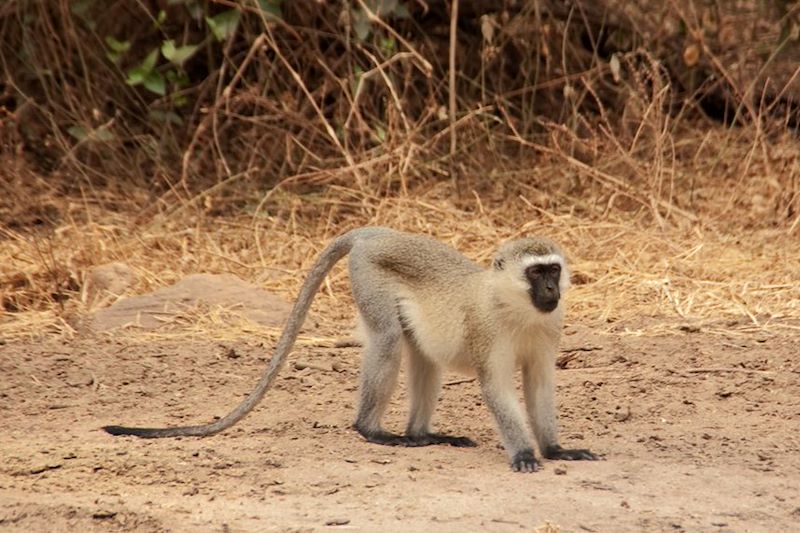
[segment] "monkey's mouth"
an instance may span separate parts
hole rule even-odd
[[[548,313],[553,311],[557,308],[558,304],[558,300],[550,300],[544,302],[534,303],[534,306],[540,311]]]
[[[559,302],[559,298],[547,299],[541,298],[537,298],[535,294],[531,290],[530,296],[534,307],[541,312],[548,313],[554,311],[557,307]]]

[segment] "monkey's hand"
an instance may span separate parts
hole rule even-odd
[[[602,458],[587,449],[565,449],[556,444],[547,447],[543,452],[544,457],[548,459],[561,460],[599,460]]]
[[[540,464],[534,454],[533,450],[529,449],[525,449],[515,454],[511,463],[512,470],[516,472],[527,473],[535,472],[540,469]]]

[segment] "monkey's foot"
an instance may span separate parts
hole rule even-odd
[[[400,435],[382,431],[365,432],[356,428],[363,437],[369,442],[377,444],[392,446],[417,447],[433,445],[448,445],[456,447],[474,447],[478,445],[468,437],[458,437],[435,433],[429,433],[418,435]]]
[[[544,457],[548,459],[561,460],[599,460],[602,458],[587,449],[565,449],[558,445],[550,445],[543,452]]]
[[[536,457],[532,449],[526,449],[515,454],[510,465],[515,472],[528,473],[536,472],[540,468],[540,464]]]

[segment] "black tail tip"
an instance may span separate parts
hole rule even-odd
[[[103,430],[110,434],[115,436],[124,435],[134,435],[135,433],[131,431],[131,428],[127,428],[120,426],[115,425],[106,426],[102,427]]]
[[[103,430],[112,435],[117,436],[133,436],[146,439],[163,437],[182,436],[180,432],[180,428],[154,428],[128,427],[113,425],[101,427]]]

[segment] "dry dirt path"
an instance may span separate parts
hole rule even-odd
[[[149,342],[107,337],[8,343],[0,347],[0,418],[0,530],[15,531],[468,531],[530,531],[549,522],[566,531],[792,531],[800,527],[800,364],[797,359],[798,336],[771,334],[723,336],[698,332],[652,337],[594,335],[585,328],[572,327],[564,339],[567,368],[557,372],[563,441],[603,453],[607,460],[595,463],[546,462],[543,471],[527,475],[511,473],[476,384],[449,375],[436,416],[440,428],[478,440],[477,449],[428,448],[396,449],[366,444],[348,426],[353,415],[359,350],[300,347],[291,359],[314,364],[299,370],[291,362],[258,410],[227,432],[210,438],[148,441],[107,436],[98,428],[107,423],[151,424],[203,422],[235,405],[256,381],[269,351],[256,340],[236,342]],[[392,428],[402,428],[406,405],[403,383],[387,419]]]

